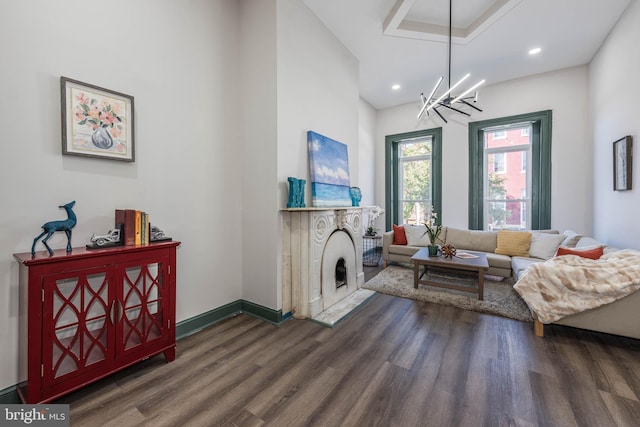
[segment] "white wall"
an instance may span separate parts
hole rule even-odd
[[[0,341],[0,390],[17,383],[17,294],[18,266],[11,253],[28,251],[43,222],[66,217],[57,206],[75,199],[78,222],[73,235],[73,246],[84,246],[93,232],[103,232],[113,226],[115,208],[133,208],[150,212],[152,221],[183,245],[178,249],[177,284],[177,321],[184,320],[242,297],[241,230],[241,139],[237,133],[242,124],[238,118],[238,16],[237,3],[223,0],[193,0],[185,3],[168,0],[112,0],[106,10],[91,2],[68,0],[0,1],[0,95],[0,125],[4,147],[0,172]],[[68,77],[135,96],[136,162],[126,163],[61,155],[59,76]],[[52,248],[64,248],[67,240],[61,235],[50,240]]]
[[[356,59],[303,3],[297,0],[277,0],[277,145],[278,208],[285,208],[288,200],[288,177],[306,178],[305,197],[307,206],[312,207],[307,142],[307,131],[311,130],[348,145],[350,182],[352,186],[358,186],[360,177],[359,150],[359,96],[358,63]],[[278,308],[281,307],[279,272],[277,281],[268,284],[278,290]],[[278,255],[282,251],[278,245]]]
[[[376,110],[368,103],[364,100],[360,98],[359,119],[359,185],[362,191],[363,197],[361,201],[361,206],[371,206],[375,204],[375,171],[374,167],[375,163],[375,154],[376,143],[375,134],[377,115]]]
[[[287,176],[307,179],[305,194],[307,207],[311,205],[307,143],[307,131],[311,130],[348,145],[350,182],[353,187],[359,185],[359,127],[359,92],[358,61],[309,9],[304,3],[296,0],[278,0],[278,180],[280,184],[280,206],[285,208],[288,197]]]
[[[359,186],[362,192],[361,206],[375,206],[375,187],[376,175],[374,165],[375,165],[376,145],[375,133],[377,116],[377,111],[367,102],[360,98],[359,131]],[[384,230],[384,217],[378,217],[372,222],[373,228],[380,232]],[[370,224],[370,211],[364,210],[362,222],[364,228]],[[377,205],[384,208],[383,203]]]
[[[630,4],[592,61],[589,67],[589,100],[592,129],[594,163],[592,181],[594,196],[593,204],[595,237],[617,247],[640,249],[640,229],[637,218],[640,205],[640,157],[638,148],[640,144],[640,83],[637,78],[640,68],[640,58],[637,43],[640,38],[640,2],[635,1]],[[632,191],[613,191],[612,142],[627,135],[632,135],[634,147]]]
[[[480,91],[478,104],[485,112],[474,112],[469,121],[477,121],[551,109],[553,113],[552,140],[552,227],[561,230],[569,228],[584,233],[590,233],[592,228],[591,163],[591,139],[587,131],[587,66],[581,66],[483,87]],[[415,119],[421,105],[417,102],[379,111],[377,115],[376,146],[376,203],[383,206],[385,198],[384,171],[385,136],[394,134],[439,127],[443,127],[443,221],[445,225],[466,228],[468,223],[468,129],[466,117],[459,114],[450,115],[449,123],[445,124],[432,113],[428,121],[419,122]]]
[[[242,0],[241,5],[242,60],[240,65],[243,126],[237,130],[243,133],[245,163],[243,173],[242,198],[243,202],[242,219],[242,254],[243,298],[252,302],[275,309],[281,308],[278,295],[277,276],[278,254],[275,249],[279,241],[278,226],[278,182],[276,173],[277,167],[277,67],[276,56],[277,36],[276,27],[277,21],[276,0]]]

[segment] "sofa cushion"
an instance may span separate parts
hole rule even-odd
[[[405,225],[404,228],[408,246],[420,246],[425,247],[430,245],[429,235],[426,232],[426,227],[423,225]]]
[[[499,230],[497,233],[497,246],[494,253],[505,255],[528,257],[531,240],[531,233],[524,231],[517,231]]]
[[[576,246],[576,244],[580,241],[583,236],[571,230],[566,230],[561,234],[566,237],[565,238],[564,240],[561,244],[561,246],[572,248]]]
[[[603,254],[603,246],[597,246],[590,249],[584,249],[580,250],[575,248],[566,248],[562,246],[558,248],[556,256],[571,255],[577,255],[581,257],[596,260],[600,258]]]
[[[599,246],[603,246],[603,253],[608,254],[619,250],[620,249],[612,246],[606,245],[590,237],[582,236],[579,240],[575,247],[575,248],[580,250],[589,249]],[[560,246],[565,246],[564,244]]]
[[[486,255],[488,263],[491,267],[495,267],[499,268],[510,269],[512,268],[512,258],[508,256],[487,252]]]
[[[533,232],[531,238],[531,242],[529,250],[529,256],[534,258],[547,259],[554,257],[558,248],[565,239],[565,235]]]
[[[497,234],[491,231],[471,230],[466,230],[450,227],[446,227],[446,243],[452,245],[458,249],[465,249],[486,252],[494,252],[496,248],[496,240]]]
[[[600,242],[594,239],[594,238],[582,236],[578,241],[575,246],[575,248],[582,248],[596,246],[603,246],[603,243]]]
[[[520,278],[521,274],[531,265],[535,263],[542,262],[538,259],[525,257],[511,257],[512,269],[516,280]]]
[[[389,253],[411,257],[412,256],[420,249],[419,247],[404,245],[393,245],[389,247]]]
[[[398,245],[406,245],[408,244],[405,231],[404,226],[398,226],[394,224],[392,224],[393,228],[393,243],[391,244]]]

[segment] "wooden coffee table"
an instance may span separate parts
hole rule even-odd
[[[414,288],[417,289],[419,284],[423,284],[433,286],[446,288],[475,293],[476,289],[458,285],[438,282],[427,280],[421,280],[426,273],[429,267],[433,267],[459,273],[460,272],[476,276],[478,285],[477,291],[479,300],[483,300],[484,286],[484,274],[488,269],[488,262],[485,254],[480,252],[462,251],[477,257],[473,258],[462,258],[455,256],[452,258],[446,258],[442,256],[430,257],[427,248],[422,248],[411,259],[414,265]],[[419,271],[421,264],[424,268],[421,275]]]

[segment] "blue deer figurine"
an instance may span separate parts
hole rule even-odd
[[[48,239],[57,231],[64,231],[68,240],[66,251],[71,253],[72,249],[71,242],[72,229],[76,224],[77,218],[72,209],[75,204],[74,200],[58,208],[64,208],[67,213],[68,218],[65,220],[61,220],[48,222],[42,225],[43,232],[34,239],[31,251],[32,255],[35,255],[35,246],[39,239],[46,235],[42,242],[48,251],[50,255],[53,255],[53,251],[47,244]]]

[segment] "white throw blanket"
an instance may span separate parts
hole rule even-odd
[[[514,286],[539,321],[543,323],[551,323],[567,316],[614,302],[640,289],[640,251],[625,249],[606,254],[597,260],[586,259],[575,255],[567,255],[553,258],[544,262],[531,265]]]

